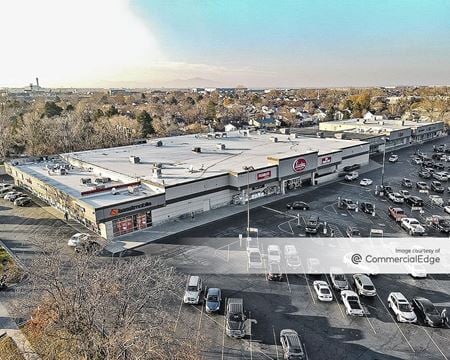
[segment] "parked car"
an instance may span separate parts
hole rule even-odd
[[[390,193],[388,196],[389,199],[395,203],[402,203],[404,202],[404,198],[402,197],[400,193],[396,192],[394,193]]]
[[[200,302],[201,297],[200,296],[203,290],[203,286],[201,278],[197,276],[192,275],[188,277],[188,279],[183,299],[184,304],[199,304]]]
[[[306,233],[315,234],[318,232],[320,226],[319,217],[316,215],[312,215],[306,220],[305,231]]]
[[[445,190],[441,183],[442,182],[436,181],[432,181],[430,185],[430,189],[435,192],[439,193],[443,193]]]
[[[432,327],[438,327],[444,325],[444,320],[441,315],[437,310],[434,304],[429,300],[425,298],[421,297],[415,297],[412,301],[413,308],[418,317],[422,320],[428,325]]]
[[[260,251],[259,242],[258,238],[252,237],[248,237],[246,240],[246,251],[249,252],[256,250],[259,252]]]
[[[450,233],[450,220],[448,219],[443,218],[439,219],[435,226],[440,232],[448,234]]]
[[[444,205],[444,201],[443,198],[438,195],[429,195],[430,202],[435,205],[439,206],[443,206]]]
[[[360,182],[360,185],[363,186],[368,186],[372,185],[373,181],[372,180],[367,178],[363,178]]]
[[[217,288],[209,288],[207,291],[205,299],[205,311],[208,313],[220,312],[221,302],[221,289]]]
[[[31,200],[30,198],[26,196],[21,196],[23,197],[20,197],[15,200],[14,201],[14,205],[17,206],[25,206],[31,204]]]
[[[304,202],[300,201],[296,201],[292,203],[289,203],[286,205],[287,209],[292,210],[309,210],[310,208],[308,204]]]
[[[404,228],[411,236],[416,235],[424,235],[425,233],[425,228],[421,225],[417,219],[413,218],[403,218],[400,223],[402,228]]]
[[[364,213],[371,214],[375,211],[373,204],[368,202],[363,202],[360,204],[360,208]]]
[[[90,238],[90,235],[86,233],[77,233],[73,235],[72,235],[70,239],[68,240],[68,244],[66,244],[70,247],[74,247],[74,248],[79,245],[80,245],[81,242],[86,240]]]
[[[280,333],[280,342],[283,352],[283,358],[290,360],[306,360],[306,354],[302,343],[296,331],[291,329],[283,329]]]
[[[286,265],[290,270],[297,271],[301,269],[301,261],[296,248],[294,245],[288,245],[285,245],[284,250],[285,261]]]
[[[268,245],[267,250],[267,257],[268,263],[275,263],[273,262],[280,263],[281,261],[281,254],[280,247],[277,245]]]
[[[436,172],[433,174],[433,178],[439,181],[448,181],[448,177],[447,173],[443,172]]]
[[[371,280],[367,275],[363,274],[355,274],[354,276],[353,274],[354,283],[358,294],[364,296],[368,296],[372,297],[377,295],[376,290],[374,285]]]
[[[391,186],[387,185],[383,186],[382,185],[382,190],[387,197],[389,194],[394,192]]]
[[[13,191],[13,186],[9,184],[4,184],[4,186],[0,187],[0,195],[3,196],[7,194],[8,192]]]
[[[419,176],[420,177],[426,179],[430,179],[432,175],[431,174],[430,172],[425,170],[421,170],[421,172],[420,170],[418,174]]]
[[[331,269],[330,273],[330,277],[333,288],[340,291],[343,290],[347,290],[349,289],[349,285],[346,276],[342,272],[342,270],[338,269]]]
[[[391,216],[396,222],[400,222],[402,219],[407,217],[403,209],[396,207],[389,207],[388,210],[389,216]]]
[[[411,180],[407,178],[403,178],[401,184],[403,186],[407,188],[412,188],[413,185]]]
[[[248,268],[251,269],[262,269],[263,267],[263,262],[261,254],[259,250],[260,249],[253,249],[247,252],[248,262]]]
[[[417,165],[420,165],[424,162],[418,157],[416,157],[412,159],[412,162]]]
[[[350,238],[361,237],[361,233],[360,233],[359,229],[353,226],[347,226],[346,231],[346,236]]]
[[[268,264],[266,276],[267,280],[272,281],[282,281],[283,277],[283,275],[280,267],[280,263],[276,262],[271,262]]]
[[[445,212],[450,214],[450,206],[445,206],[444,209]]]
[[[343,168],[343,171],[347,172],[351,172],[360,168],[360,165],[358,164],[352,164],[354,165],[346,166]]]
[[[445,165],[442,163],[435,163],[434,166],[435,169],[440,170],[445,170]]]
[[[408,190],[399,190],[400,195],[405,199],[410,196],[410,194]]]
[[[423,207],[423,201],[420,197],[416,196],[410,196],[405,199],[405,201],[406,203],[412,206],[417,207]]]
[[[317,296],[320,301],[329,302],[333,300],[333,297],[330,289],[327,282],[319,280],[313,282],[313,287],[315,291]]]
[[[342,291],[341,292],[341,296],[343,304],[345,308],[346,314],[352,316],[364,316],[364,311],[360,302],[359,297],[354,291],[348,290],[344,290]]]
[[[352,181],[358,179],[359,175],[360,174],[356,171],[352,171],[352,172],[348,174],[344,177],[346,181]]]
[[[244,313],[243,300],[242,298],[229,298],[226,305],[225,325],[225,329],[226,333],[229,337],[237,338],[241,338],[245,337],[245,325],[246,317]]]
[[[397,162],[399,158],[398,155],[393,154],[391,155],[390,156],[388,160],[389,160],[389,162],[393,163]]]
[[[19,192],[13,191],[11,191],[5,194],[4,199],[9,201],[12,202],[16,200],[17,198],[22,197],[25,195]]]
[[[420,190],[428,190],[428,185],[424,182],[416,182],[416,188]]]
[[[417,322],[417,317],[409,302],[403,294],[399,292],[391,292],[388,297],[388,306],[392,311],[396,317],[397,321],[400,322],[414,323]]]
[[[342,199],[339,207],[343,209],[350,210],[356,210],[357,206],[351,199],[345,198],[346,199]]]

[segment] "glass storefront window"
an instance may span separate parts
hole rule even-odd
[[[112,221],[113,227],[113,232],[115,237],[136,231],[144,229],[151,226],[152,222],[151,215],[151,211],[140,213],[133,215],[123,217]]]

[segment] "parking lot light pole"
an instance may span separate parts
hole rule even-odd
[[[387,141],[386,137],[383,137],[384,142],[383,155],[382,167],[381,182],[381,186],[384,187],[384,179],[385,167],[385,163],[386,147]]]
[[[243,169],[244,170],[247,172],[247,238],[250,238],[250,180],[249,175],[250,171],[254,171],[254,168],[251,166],[244,166]]]

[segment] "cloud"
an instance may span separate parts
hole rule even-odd
[[[42,86],[81,86],[109,79],[115,79],[122,74],[132,73],[136,70],[156,61],[163,61],[164,57],[149,27],[132,9],[128,0],[80,0],[72,1],[50,0],[15,0],[0,2],[0,12],[2,16],[0,23],[0,33],[7,35],[2,37],[2,53],[0,71],[0,85],[26,85],[36,77],[40,77]]]

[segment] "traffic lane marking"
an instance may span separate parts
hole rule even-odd
[[[431,341],[436,347],[445,360],[448,360],[448,358],[442,350],[435,341],[424,327],[421,327]]]

